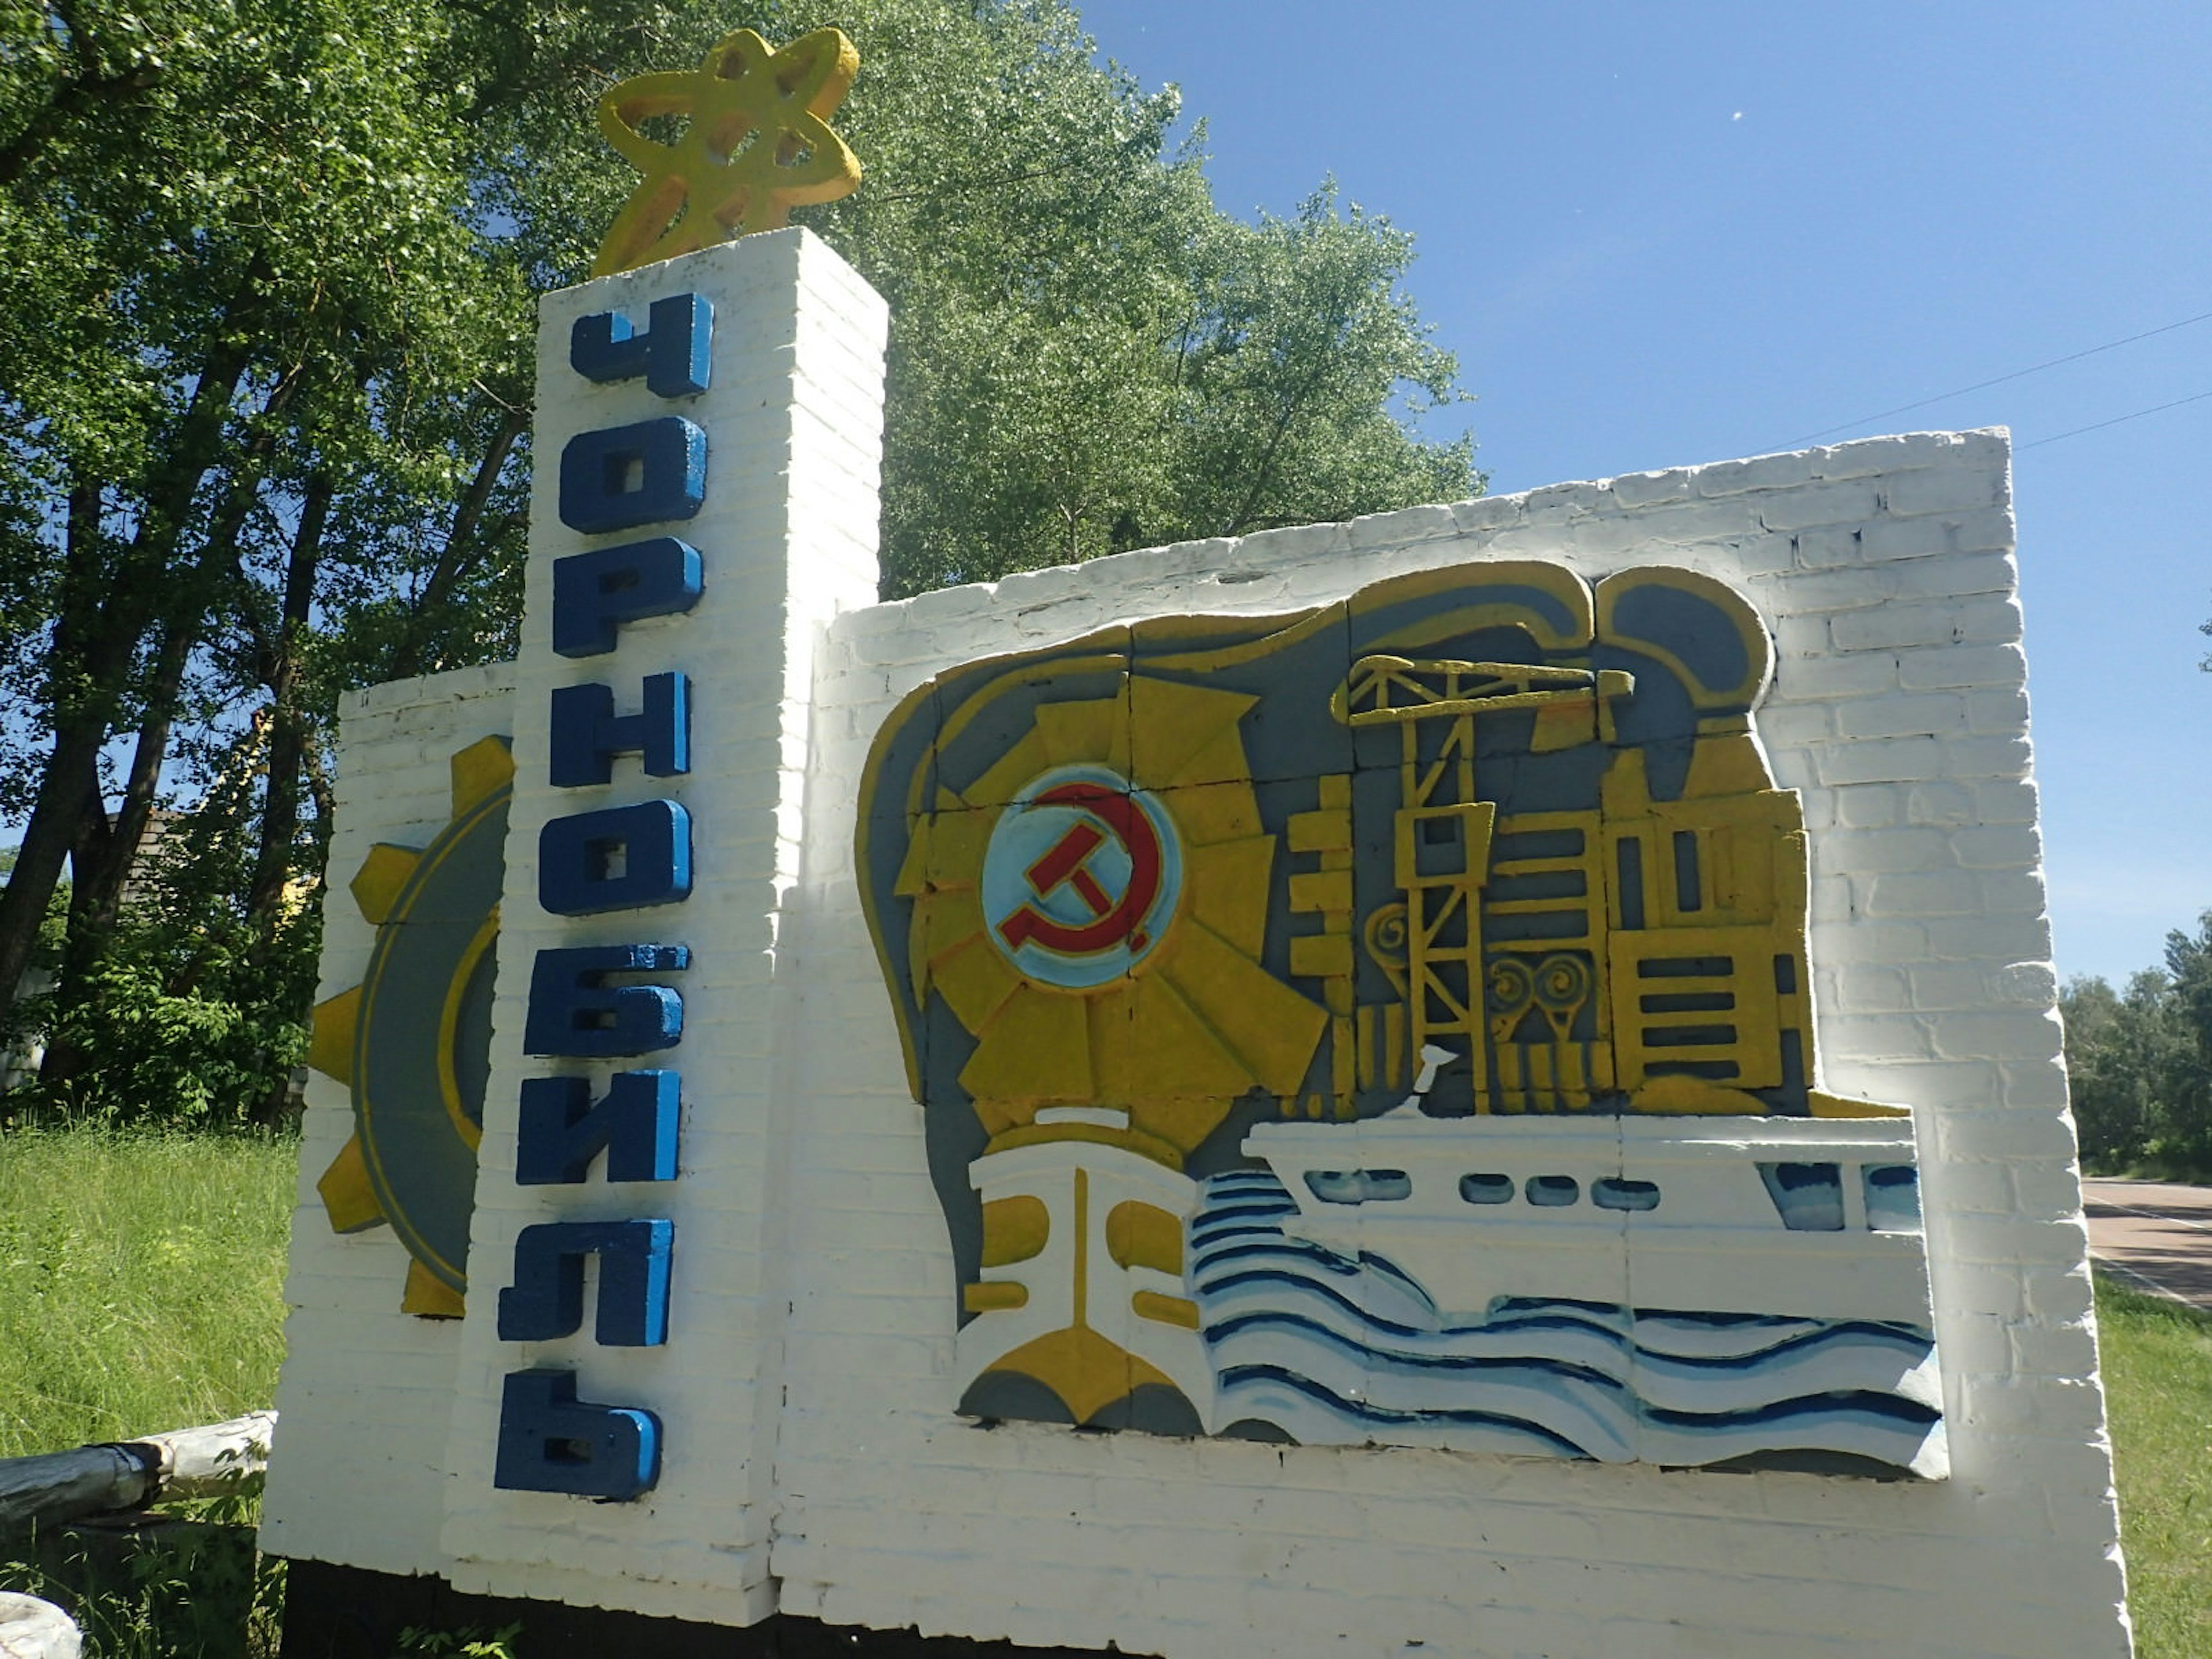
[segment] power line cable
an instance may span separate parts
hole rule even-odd
[[[2078,361],[2212,319],[2212,312],[2209,312],[2106,343],[1949,392],[1897,406],[1790,440],[1791,447],[1987,388]]]
[[[2043,438],[2018,447],[2024,451],[2185,405],[2212,398],[2211,390]]]

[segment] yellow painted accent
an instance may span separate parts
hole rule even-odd
[[[1326,978],[1350,975],[1353,964],[1350,937],[1336,933],[1293,937],[1290,942],[1290,970],[1295,976]]]
[[[1250,771],[1239,731],[1240,720],[1259,702],[1256,697],[1182,684],[1139,673],[1132,675],[1128,686],[1133,781],[1143,788],[1164,791],[1197,784],[1249,782]]]
[[[610,143],[644,176],[607,234],[592,264],[592,277],[637,268],[732,239],[784,226],[793,205],[834,201],[859,187],[861,164],[826,121],[842,102],[859,69],[859,52],[841,30],[823,27],[778,50],[750,28],[734,31],[716,42],[696,70],[651,73],[623,81],[602,96],[598,108],[600,130]],[[650,117],[687,117],[685,131],[675,143],[665,146],[644,137],[637,125]]]
[[[1816,1090],[1808,1091],[1808,1104],[1811,1116],[1817,1118],[1860,1119],[1906,1117],[1911,1115],[1908,1108],[1831,1094]]]
[[[316,1006],[313,1011],[307,1062],[312,1068],[349,1085],[353,1080],[354,1057],[362,990],[356,985]]]
[[[373,926],[384,923],[422,857],[422,849],[381,842],[374,844],[349,886],[361,915]]]
[[[1322,809],[1326,811],[1348,813],[1352,805],[1351,777],[1341,774],[1325,774],[1317,780],[1317,793]]]
[[[1199,1310],[1194,1302],[1184,1297],[1169,1296],[1150,1290],[1139,1290],[1133,1294],[1131,1300],[1132,1310],[1139,1317],[1195,1331],[1200,1326]]]
[[[1174,1382],[1156,1368],[1128,1352],[1086,1326],[1074,1326],[1037,1338],[1001,1358],[992,1370],[1026,1376],[1044,1384],[1067,1407],[1078,1424],[1087,1423],[1106,1407],[1148,1383],[1173,1389]]]
[[[481,958],[495,943],[500,931],[500,911],[494,907],[456,964],[441,1007],[436,1056],[441,1097],[454,1131],[472,1152],[479,1147],[481,1127],[469,1118],[452,1064],[458,1023],[468,982]]]
[[[1183,1269],[1183,1225],[1180,1218],[1155,1206],[1135,1200],[1123,1200],[1109,1213],[1104,1231],[1109,1254],[1116,1264],[1125,1268],[1141,1267],[1170,1274],[1180,1274]]]
[[[1353,905],[1352,873],[1348,871],[1310,872],[1292,875],[1289,882],[1289,908],[1294,912],[1304,913],[1314,912],[1347,915]]]
[[[410,1261],[401,1307],[404,1313],[422,1317],[459,1320],[465,1316],[465,1297],[447,1285],[419,1261]]]
[[[1537,709],[1532,729],[1531,752],[1540,754],[1557,751],[1596,741],[1597,698],[1594,696],[1546,704]]]
[[[1046,765],[1056,766],[1089,762],[1106,766],[1126,776],[1132,769],[1129,758],[1129,707],[1126,678],[1122,692],[1115,698],[1049,702],[1038,706],[1035,717],[1036,733],[1043,744]]]
[[[1255,960],[1263,951],[1275,842],[1274,836],[1261,836],[1185,848],[1184,881],[1189,915]],[[1177,803],[1170,801],[1171,815]]]
[[[1035,1257],[1045,1249],[1050,1233],[1049,1212],[1041,1199],[1025,1194],[986,1202],[982,1206],[981,1265],[988,1267],[1004,1267]]]
[[[1347,849],[1352,846],[1352,817],[1349,810],[1323,810],[1292,814],[1286,825],[1291,851],[1295,853],[1313,854]]]
[[[979,1034],[991,1025],[999,1010],[1012,997],[1025,991],[1026,981],[982,933],[979,927],[970,926],[957,945],[928,963],[927,983],[941,994],[964,1026]],[[931,929],[945,919],[934,907],[926,915],[917,907],[916,932]]]
[[[1197,1005],[1183,994],[1177,981],[1153,973],[1131,981],[1127,996],[1097,1006],[1100,1016],[1121,1015],[1095,1020],[1091,1028],[1099,1101],[1108,1104],[1129,1104],[1139,1111],[1152,1101],[1188,1097],[1218,1097],[1220,1112],[1225,1114],[1230,1101],[1252,1085],[1252,1070],[1247,1060],[1212,1027],[1206,1017],[1219,997],[1208,988],[1200,988],[1202,1001]]]
[[[508,738],[501,735],[483,738],[454,753],[450,761],[451,817],[457,821],[482,802],[511,785],[516,772]]]
[[[344,1235],[383,1224],[386,1218],[371,1186],[359,1138],[352,1136],[316,1183],[333,1231]]]
[[[1274,1095],[1295,1093],[1317,1046],[1327,1019],[1325,1010],[1279,981],[1210,929],[1193,925],[1182,931],[1174,962],[1164,970],[1228,1048],[1241,1058],[1253,1084]]]
[[[1685,794],[1689,799],[1748,794],[1773,789],[1773,781],[1757,741],[1747,729],[1712,733],[1702,729],[1694,748]]]
[[[1630,1096],[1630,1110],[1639,1115],[1765,1115],[1770,1109],[1751,1094],[1698,1078],[1672,1074],[1652,1079],[1638,1087]]]
[[[993,1311],[1009,1310],[1025,1306],[1030,1299],[1030,1291],[1024,1285],[1015,1281],[989,1281],[971,1283],[963,1287],[963,1299],[966,1311],[978,1315]]]
[[[978,1046],[960,1076],[971,1096],[1000,1100],[1089,1103],[1096,1101],[1085,1006],[1080,998],[1043,991],[1022,982],[978,1035]]]

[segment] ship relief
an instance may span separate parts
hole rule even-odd
[[[1806,946],[1808,848],[1797,794],[1776,787],[1753,721],[1773,659],[1758,613],[1724,583],[1685,569],[1637,568],[1591,584],[1561,565],[1495,562],[1397,577],[1292,617],[1164,617],[945,672],[907,697],[877,736],[862,788],[859,870],[952,1245],[956,1398],[962,1415],[1177,1435],[1927,1477],[1948,1473],[1910,1111],[1822,1087]]]

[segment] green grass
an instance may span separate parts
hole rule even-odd
[[[0,1457],[27,1455],[213,1422],[272,1405],[283,1348],[282,1288],[299,1143],[292,1139],[106,1132],[82,1128],[23,1131],[0,1136]]]
[[[2138,1659],[2200,1659],[2212,1650],[2212,1316],[2131,1289],[2100,1273],[2097,1295],[2102,1360],[2118,1486],[2130,1609],[2136,1633]]]

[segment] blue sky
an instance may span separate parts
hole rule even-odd
[[[2158,960],[2165,933],[2212,907],[2212,770],[2204,763],[2212,686],[2197,623],[2212,615],[2212,532],[2205,503],[2212,398],[2071,437],[2074,429],[2212,391],[2212,8],[2201,0],[1790,3],[1320,3],[1295,0],[1081,0],[1097,49],[1148,85],[1179,83],[1187,114],[1205,118],[1216,200],[1231,212],[1289,211],[1324,175],[1419,239],[1408,288],[1480,400],[1434,422],[1441,433],[1471,425],[1494,491],[1751,454],[1881,431],[2010,426],[2034,723],[2059,970],[2118,978]],[[1895,416],[1862,418],[2158,328],[2157,336]]]

